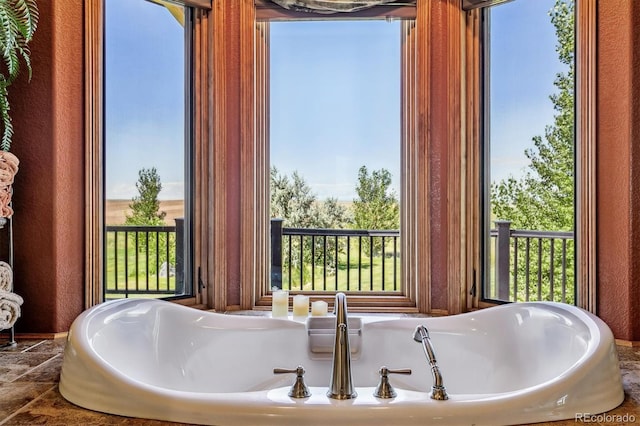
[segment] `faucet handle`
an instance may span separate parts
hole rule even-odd
[[[293,398],[305,398],[310,396],[311,394],[309,390],[304,381],[303,377],[305,373],[304,367],[300,365],[295,369],[290,369],[274,368],[273,373],[276,374],[296,374],[296,380],[289,391],[288,395]]]
[[[386,399],[393,398],[397,396],[397,394],[391,385],[388,378],[388,374],[403,374],[407,375],[412,373],[411,369],[399,369],[393,370],[389,369],[385,366],[382,366],[379,371],[380,377],[380,381],[376,388],[374,392],[374,396],[378,398],[382,398]]]

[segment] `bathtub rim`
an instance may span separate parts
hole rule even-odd
[[[305,324],[287,319],[274,319],[262,316],[231,315],[198,310],[169,302],[155,299],[125,299],[103,303],[82,313],[74,322],[69,332],[67,345],[75,351],[74,355],[84,366],[100,376],[98,380],[115,386],[124,385],[135,391],[154,395],[167,403],[180,404],[184,407],[201,404],[214,404],[231,409],[240,406],[244,409],[253,402],[269,402],[269,393],[284,391],[288,387],[247,392],[201,392],[176,390],[150,384],[128,377],[93,350],[88,335],[91,320],[96,316],[123,305],[142,303],[160,304],[198,316],[203,314],[230,317],[241,323],[259,323],[267,319],[280,322],[283,327],[300,328]],[[609,356],[609,349],[600,344],[603,340],[615,344],[611,331],[601,319],[575,306],[552,302],[525,302],[518,304],[499,305],[492,309],[507,309],[511,306],[528,307],[532,305],[538,307],[545,305],[556,311],[568,311],[587,325],[591,338],[585,351],[577,361],[559,376],[532,386],[508,392],[480,394],[452,394],[449,401],[437,402],[422,400],[420,405],[428,405],[430,410],[440,411],[453,404],[493,407],[496,404],[505,404],[511,398],[533,393],[540,396],[557,394],[558,387],[578,384],[585,379],[577,371],[584,366],[595,367]],[[136,412],[111,408],[105,399],[105,404],[86,402],[86,393],[74,391],[73,386],[67,386],[64,376],[64,361],[59,388],[63,397],[77,405],[90,409],[118,415],[141,416]],[[361,407],[395,405],[411,409],[416,403],[416,395],[423,397],[426,393],[396,388],[400,396],[409,402],[403,402],[398,399],[383,402],[368,396],[369,387],[357,387],[361,396],[350,402],[349,406]],[[408,319],[373,315],[353,315],[365,319],[364,324]],[[461,314],[457,317],[481,316],[489,314],[490,308]],[[272,410],[281,411],[283,399],[266,404]],[[451,317],[428,317],[429,321],[436,323]],[[167,421],[167,417],[155,417],[152,412],[143,417]],[[346,405],[321,404],[317,406],[332,406],[339,410]],[[312,392],[322,393],[322,387],[312,387]],[[624,392],[620,391],[618,406],[624,398]],[[612,408],[609,403],[604,411]],[[179,417],[171,420],[181,421]]]

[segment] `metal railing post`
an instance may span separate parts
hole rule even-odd
[[[176,229],[175,236],[175,263],[176,261],[175,270],[175,294],[180,295],[184,294],[184,218],[175,218]],[[169,241],[170,237],[167,233],[167,244],[169,247]],[[168,258],[166,263],[169,263]]]
[[[496,220],[495,223],[497,227],[496,258],[496,274],[497,296],[499,300],[509,301],[509,285],[510,249],[510,240],[511,236],[510,227],[511,221],[503,220]]]
[[[272,218],[270,222],[271,226],[271,288],[282,289],[282,235],[283,219],[277,218]]]

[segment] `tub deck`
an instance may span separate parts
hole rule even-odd
[[[176,423],[145,419],[129,418],[101,413],[77,407],[64,399],[57,389],[62,361],[62,354],[66,341],[63,337],[53,340],[19,339],[17,348],[0,348],[0,381],[2,388],[0,395],[0,425],[23,425],[42,424],[75,426],[113,424],[132,426],[164,426],[177,425]],[[640,347],[632,347],[617,345],[625,397],[624,402],[618,407],[603,414],[610,416],[633,416],[640,420]],[[573,419],[560,421],[539,423],[534,424],[540,426],[574,426],[578,424]]]
[[[599,318],[572,306],[549,303],[527,303],[507,305],[452,317],[413,319],[386,319],[362,317],[362,349],[352,366],[358,398],[343,402],[325,397],[331,360],[310,358],[306,325],[295,321],[242,317],[205,313],[165,302],[134,299],[99,305],[80,315],[71,329],[65,355],[60,388],[66,399],[86,408],[119,415],[206,424],[243,425],[261,424],[284,425],[314,424],[349,425],[395,424],[418,425],[428,421],[451,425],[468,424],[520,424],[546,420],[574,419],[575,413],[590,412],[599,413],[619,405],[624,400],[617,355],[610,330]],[[429,327],[449,395],[448,401],[434,401],[428,397],[431,384],[429,369],[420,346],[411,339],[414,328],[421,323]],[[286,396],[291,381],[273,377],[272,368],[295,368],[287,363],[304,364],[313,396],[299,400]],[[393,380],[398,396],[390,401],[373,397],[378,369],[385,364],[391,368],[411,368],[415,374]]]

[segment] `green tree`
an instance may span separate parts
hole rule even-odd
[[[533,137],[534,148],[525,150],[525,155],[530,161],[524,176],[518,179],[511,177],[491,185],[491,209],[493,218],[510,220],[513,229],[548,230],[572,230],[574,225],[574,54],[574,0],[557,0],[549,13],[557,35],[556,49],[560,62],[566,66],[567,71],[558,73],[554,82],[557,92],[549,96],[555,111],[553,124],[546,127],[544,137],[538,136]],[[550,254],[548,245],[545,250],[543,265],[543,277],[549,277]],[[568,271],[573,285],[573,250],[567,255]],[[560,259],[554,259],[554,267],[560,272]],[[530,272],[537,275],[537,268],[533,268]],[[524,280],[524,272],[518,275]]]
[[[400,224],[399,213],[399,203],[396,196],[395,191],[391,189],[392,177],[391,173],[387,169],[374,170],[369,174],[367,167],[363,165],[358,172],[358,183],[356,189],[358,197],[353,203],[354,220],[353,225],[356,229],[375,230],[390,230],[399,229]],[[373,243],[374,252],[378,252],[382,249],[381,240],[375,239]],[[369,241],[365,241],[364,247],[365,253],[369,253]]]
[[[380,230],[389,230],[398,229],[400,224],[399,215],[399,203],[395,191],[390,188],[392,181],[392,175],[387,169],[373,170],[370,175],[365,165],[359,168],[358,177],[358,183],[356,190],[358,198],[353,201],[354,221],[354,226],[359,229]]]
[[[280,173],[276,167],[272,167],[270,179],[270,208],[271,218],[283,218],[285,227],[298,228],[318,228],[339,229],[344,227],[349,220],[348,214],[345,208],[339,204],[335,198],[328,198],[324,202],[320,202],[302,176],[295,170],[290,177]],[[335,266],[337,257],[344,249],[343,242],[338,243],[337,250],[335,244],[329,244],[325,246],[320,238],[315,239],[315,256],[312,260],[312,238],[306,236],[301,243],[299,238],[292,239],[290,257],[288,248],[283,254],[283,267],[290,262],[293,269],[299,272],[302,267],[306,268],[309,276],[312,265],[324,267],[325,254],[327,259],[326,270],[331,274],[335,273]],[[300,246],[302,242],[303,257],[300,257]],[[295,279],[299,279],[299,273],[294,274]]]
[[[131,215],[127,214],[125,224],[128,225],[163,225],[166,212],[159,212],[160,205],[158,196],[162,188],[160,177],[157,172],[156,167],[148,169],[143,168],[139,171],[139,175],[136,187],[138,191],[138,195],[133,198],[132,202],[129,206],[132,211]]]
[[[139,171],[136,186],[139,194],[133,198],[129,206],[133,213],[126,215],[125,225],[140,226],[163,226],[166,212],[160,210],[159,194],[162,188],[161,180],[156,168],[154,167],[148,169],[144,168]],[[144,253],[143,257],[137,258],[146,265],[146,258],[148,258],[149,272],[155,274],[164,262],[175,263],[175,234],[151,232],[130,232],[128,244],[132,248],[131,252],[135,253],[137,247],[138,253]],[[136,273],[140,266],[136,268],[130,268],[132,274]],[[167,259],[167,243],[168,245],[169,259]]]
[[[337,229],[342,228],[349,219],[346,209],[338,203],[336,198],[327,198],[324,202],[320,202],[302,176],[296,170],[292,174],[290,179],[286,174],[281,174],[276,167],[271,167],[270,193],[271,205],[270,203],[271,217],[284,218],[286,226],[301,228],[332,228]]]

